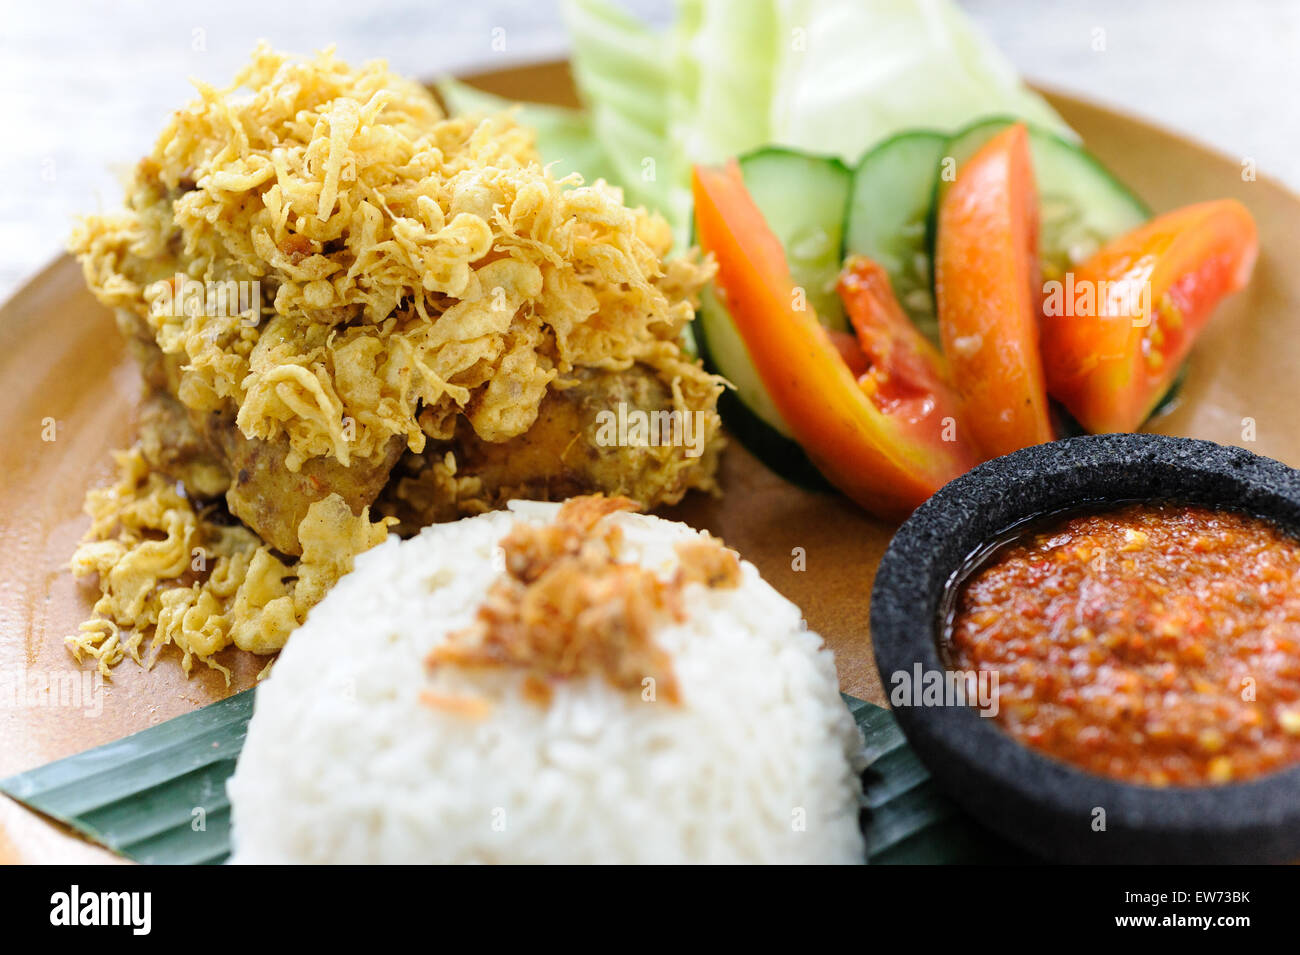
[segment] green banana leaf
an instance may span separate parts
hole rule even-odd
[[[222,863],[230,853],[230,806],[225,786],[241,750],[252,711],[254,691],[247,691],[118,740],[0,781],[0,790],[28,807],[66,825],[95,842],[126,857],[142,863],[181,864]]]
[[[230,854],[230,808],[225,786],[244,743],[255,691],[249,690],[111,743],[0,781],[0,791],[117,853],[143,864],[210,864],[223,862]],[[967,863],[1028,861],[1027,857],[962,815],[937,789],[888,710],[846,695],[844,699],[864,735],[868,765],[864,778],[862,821],[869,863]]]

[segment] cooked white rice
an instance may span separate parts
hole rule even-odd
[[[475,718],[435,709],[418,698],[430,684],[424,658],[448,633],[467,626],[501,566],[497,542],[518,521],[550,522],[557,506],[531,504],[429,528],[405,543],[393,538],[357,558],[356,566],[309,615],[259,690],[245,748],[230,784],[237,863],[688,862],[853,863],[864,859],[858,823],[859,733],[839,696],[832,655],[802,623],[800,611],[743,562],[740,587],[716,590],[692,583],[684,592],[688,621],[657,628],[654,640],[671,655],[681,703],[645,702],[640,694],[619,691],[597,676],[558,684],[549,706],[528,701],[506,681],[487,717]],[[673,544],[697,533],[684,525],[640,515],[616,514],[627,539],[620,556],[669,575],[679,562]],[[440,691],[462,679],[467,693],[482,694],[482,674],[440,673]]]

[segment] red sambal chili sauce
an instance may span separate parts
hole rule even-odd
[[[1027,746],[1095,774],[1151,786],[1220,784],[1254,777],[1300,763],[1300,541],[1264,520],[1231,510],[1186,505],[1141,503],[1058,515],[989,550],[957,586],[946,626],[944,649],[950,669],[997,673],[997,721],[1011,736]]]

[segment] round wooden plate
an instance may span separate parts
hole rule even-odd
[[[83,677],[62,642],[89,613],[92,593],[73,582],[66,564],[88,521],[81,510],[84,492],[112,475],[110,450],[130,445],[140,384],[110,316],[86,290],[77,264],[63,256],[40,273],[0,309],[0,478],[0,778],[134,732],[250,685],[262,662],[233,650],[221,658],[236,674],[229,689],[219,674],[200,666],[191,680],[182,677],[176,655],[165,655],[149,673],[125,662],[99,692],[89,684],[80,705],[38,706],[40,687]],[[1048,93],[1051,101],[1092,150],[1157,211],[1202,199],[1233,197],[1251,209],[1259,226],[1261,253],[1253,283],[1221,309],[1196,346],[1181,400],[1153,425],[1154,430],[1236,444],[1300,467],[1300,433],[1294,419],[1300,396],[1300,272],[1291,266],[1300,252],[1300,199],[1265,177],[1250,178],[1241,158],[1225,157],[1135,119],[1070,97]],[[802,608],[809,623],[835,651],[843,690],[878,703],[886,702],[868,640],[868,604],[875,569],[895,527],[872,519],[838,496],[807,493],[782,481],[733,443],[724,457],[721,500],[694,497],[668,515],[711,530],[757,565],[767,579]],[[114,857],[0,797],[0,861],[116,861]],[[566,64],[550,63],[471,77],[471,82],[503,96],[571,105],[576,100]],[[15,695],[17,680],[34,692]]]

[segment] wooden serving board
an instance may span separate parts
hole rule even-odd
[[[89,613],[93,594],[73,581],[66,564],[88,521],[80,509],[86,488],[106,481],[112,473],[110,450],[130,445],[140,389],[137,371],[126,358],[112,318],[87,292],[76,264],[65,256],[42,271],[0,309],[0,623],[0,674],[45,684],[81,672],[62,642]],[[1196,347],[1180,402],[1154,425],[1158,431],[1236,444],[1300,467],[1300,268],[1300,199],[1265,177],[1243,178],[1243,157],[1223,156],[1137,120],[1070,97],[1048,93],[1050,100],[1095,153],[1157,211],[1208,198],[1236,197],[1253,212],[1260,230],[1261,254],[1252,285],[1222,308]],[[718,534],[758,566],[767,579],[802,608],[810,627],[823,635],[836,654],[842,690],[880,704],[886,702],[872,656],[868,627],[869,597],[875,571],[893,530],[837,496],[806,492],[779,479],[733,442],[723,458],[721,500],[695,496],[667,514]],[[166,654],[150,673],[124,663],[102,691],[79,706],[16,706],[0,695],[0,778],[131,733],[251,685],[262,661],[231,650],[220,659],[235,671],[232,685],[201,665],[187,681],[175,655]],[[6,799],[0,797],[0,861],[114,861],[115,857],[64,832]],[[472,77],[471,82],[502,96],[572,105],[575,99],[566,64],[551,63]],[[1242,435],[1253,425],[1254,441]]]

